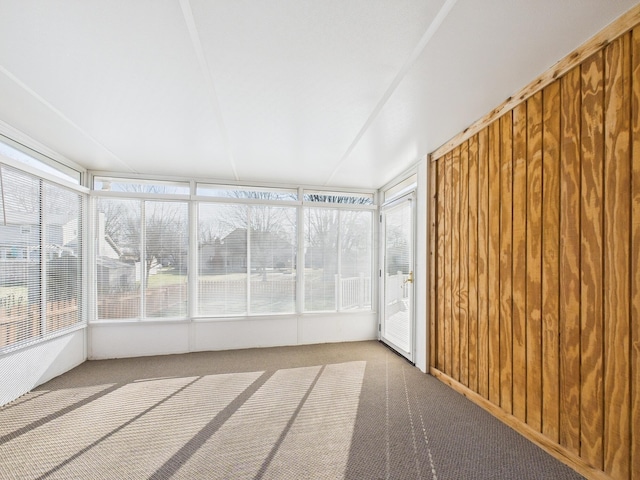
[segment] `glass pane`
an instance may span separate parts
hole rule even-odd
[[[373,194],[348,193],[342,192],[314,191],[304,191],[304,201],[307,202],[335,203],[342,204],[367,205],[373,205]]]
[[[371,282],[372,260],[372,211],[341,211],[341,220],[340,285],[338,290],[340,310],[349,309],[371,309],[371,298],[372,286]]]
[[[46,331],[49,332],[65,328],[81,321],[80,313],[81,283],[81,198],[79,194],[54,185],[45,184],[45,210],[43,218],[45,225],[45,258],[47,276]]]
[[[200,204],[198,216],[198,315],[238,315],[247,313],[247,240],[248,208],[243,205],[217,204]]]
[[[296,267],[295,263],[296,255],[296,207],[251,206],[250,211],[250,239],[251,297],[250,310],[251,314],[288,313],[295,313]]]
[[[146,317],[183,317],[187,315],[187,277],[188,255],[188,204],[184,202],[145,201],[145,223],[144,242],[145,260],[143,270],[146,276],[145,307]]]
[[[190,195],[190,187],[188,183],[184,182],[177,182],[154,180],[126,179],[107,177],[94,177],[94,190],[103,191],[158,194],[171,195]]]
[[[96,223],[96,269],[98,302],[97,309],[98,319],[113,319],[136,318],[140,316],[141,246],[141,202],[137,200],[99,198],[97,202]]]
[[[38,169],[49,174],[79,185],[81,176],[80,172],[70,168],[25,147],[16,144],[10,140],[0,138],[0,154],[6,157]],[[30,151],[31,154],[25,153],[25,151]]]
[[[297,190],[293,189],[265,188],[259,187],[201,184],[197,185],[197,195],[222,198],[239,199],[249,199],[266,200],[270,201],[275,200],[297,200]]]
[[[410,201],[405,201],[398,205],[390,208],[385,212],[385,228],[384,232],[385,246],[385,268],[384,272],[385,296],[385,311],[382,336],[406,352],[411,352],[411,326],[412,290],[413,284],[411,268],[412,264],[413,235],[412,228],[412,207]]]
[[[305,264],[305,311],[319,311],[336,310],[336,278],[338,274],[338,232],[340,217],[339,211],[334,209],[314,208],[307,208],[304,217],[305,256],[304,260]]]
[[[411,190],[416,188],[417,182],[417,175],[415,174],[411,176],[388,189],[384,193],[384,201],[387,202],[394,198],[399,196]]]
[[[0,171],[0,192],[2,207],[0,222],[0,348],[41,336],[40,306],[41,302],[40,261],[40,202],[41,180],[8,168],[2,167]]]

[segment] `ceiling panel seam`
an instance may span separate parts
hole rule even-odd
[[[440,9],[417,44],[412,51],[375,107],[354,139],[345,152],[324,184],[324,186],[329,185],[333,178],[350,155],[396,89],[404,78],[424,49],[441,25],[458,0],[447,0]]]
[[[231,147],[228,134],[220,106],[213,76],[211,68],[204,55],[204,51],[198,30],[195,21],[189,0],[179,0],[183,15],[200,68],[204,77],[214,115],[217,122],[227,155],[235,180],[239,180],[235,159]]]
[[[83,136],[89,140],[126,168],[129,171],[135,173],[135,170],[117,155],[69,118],[61,111],[32,89],[16,76],[4,67],[0,65],[0,72],[8,78],[36,100],[64,121],[71,126]]]

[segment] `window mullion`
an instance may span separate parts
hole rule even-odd
[[[188,316],[192,319],[198,314],[198,304],[199,300],[198,283],[198,278],[199,272],[198,265],[200,253],[198,247],[198,203],[190,201],[188,205],[189,231],[189,247],[188,258],[187,281],[187,299],[188,297],[187,312]]]
[[[247,230],[246,234],[247,256],[247,262],[246,269],[247,273],[246,286],[247,284],[246,293],[246,311],[247,315],[251,315],[251,265],[252,261],[251,254],[251,218],[252,208],[250,205],[247,209]]]
[[[337,259],[336,272],[337,270],[336,279],[336,310],[339,312],[342,308],[342,280],[341,269],[342,237],[342,212],[338,210],[337,212],[338,216],[337,229],[337,253],[336,257]]]
[[[143,319],[146,318],[146,301],[145,301],[147,285],[147,261],[146,257],[147,253],[146,242],[146,202],[142,200],[140,209],[141,213],[140,218],[140,237],[139,241],[140,255],[140,301],[140,314],[139,319]]]
[[[40,307],[40,330],[41,336],[47,335],[47,290],[47,277],[46,244],[47,232],[45,208],[45,204],[46,200],[45,195],[44,183],[41,178],[38,183],[39,185],[39,216],[40,230],[39,247],[40,283],[39,287]]]
[[[304,283],[305,259],[305,236],[304,213],[304,208],[300,205],[296,207],[297,220],[296,231],[297,247],[296,264],[296,306],[295,311],[299,314],[303,313],[304,309],[305,287]],[[298,190],[298,198],[303,198],[303,189],[301,186]]]

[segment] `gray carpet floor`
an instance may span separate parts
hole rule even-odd
[[[583,478],[434,378],[424,374],[378,342],[349,343],[202,353],[88,362],[38,388],[0,409],[0,479],[52,478],[89,479],[427,479],[574,479]]]

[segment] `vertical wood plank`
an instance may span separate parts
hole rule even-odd
[[[499,328],[500,350],[500,404],[503,410],[508,413],[513,413],[513,369],[512,294],[512,216],[513,165],[512,112],[508,112],[500,118],[501,141],[500,168],[500,227],[499,231],[500,255],[500,270],[499,274],[500,292],[500,323]]]
[[[468,236],[469,232],[468,219],[468,177],[469,173],[468,168],[468,142],[464,142],[461,146],[460,157],[460,206],[459,217],[460,233],[459,262],[459,280],[460,284],[459,293],[459,311],[460,365],[460,382],[468,387],[469,382],[468,376],[468,295],[469,265]]]
[[[541,302],[542,234],[541,214],[542,194],[542,92],[538,92],[527,100],[527,246],[527,268],[526,302],[527,334],[526,348],[527,358],[527,424],[537,431],[541,431],[542,399],[542,379],[541,375],[542,367]]]
[[[579,455],[580,443],[579,407],[580,403],[580,220],[580,127],[581,90],[580,68],[576,67],[561,79],[561,122],[562,126],[560,160],[561,167],[560,178],[560,209],[561,213],[560,256],[559,326],[560,376],[559,396],[560,400],[559,423],[559,443],[570,451]]]
[[[602,50],[585,61],[581,67],[582,112],[581,145],[582,162],[581,185],[581,254],[580,259],[581,281],[580,305],[581,329],[581,367],[580,418],[581,456],[597,469],[603,469],[604,394],[603,385],[603,254],[603,225],[604,123],[603,111],[604,105],[604,62]]]
[[[632,274],[631,313],[632,318],[631,333],[631,364],[632,372],[631,376],[632,392],[632,429],[631,462],[632,468],[631,479],[640,479],[640,27],[636,27],[632,34],[632,163],[632,187],[631,198],[632,224],[631,270]]]
[[[605,224],[605,239],[604,288],[606,294],[604,303],[605,347],[605,433],[604,437],[605,471],[615,478],[628,478],[630,471],[630,401],[629,366],[630,350],[629,346],[630,320],[629,310],[630,282],[629,260],[630,256],[630,140],[629,136],[630,120],[630,35],[625,35],[605,47],[605,186],[604,192]]]
[[[444,275],[444,309],[445,311],[443,319],[444,335],[443,347],[444,357],[444,371],[447,375],[451,375],[451,335],[452,313],[452,285],[451,281],[452,275],[451,269],[452,239],[451,215],[452,195],[452,184],[451,180],[452,174],[452,155],[449,153],[445,155],[445,178],[444,185],[445,205],[444,215],[445,219],[444,242],[444,262],[445,266]]]
[[[489,334],[488,325],[489,314],[488,265],[489,255],[488,251],[489,205],[489,183],[488,168],[489,164],[488,147],[489,140],[487,127],[478,134],[478,218],[478,259],[477,264],[478,274],[478,393],[485,398],[489,398],[489,381],[488,338]]]
[[[512,269],[512,283],[513,299],[512,304],[513,328],[513,413],[521,422],[526,422],[526,408],[527,404],[526,393],[527,380],[526,355],[526,228],[527,202],[527,105],[524,101],[513,110],[513,201],[512,250],[513,254]]]
[[[452,309],[451,348],[451,376],[456,380],[460,380],[460,273],[460,254],[459,250],[460,244],[460,157],[460,145],[452,151],[452,205],[451,209],[452,221],[451,227],[452,233],[452,249],[451,264],[452,277],[451,281],[452,289]]]
[[[429,204],[429,220],[430,224],[429,243],[429,320],[429,355],[427,368],[437,366],[436,358],[437,358],[437,275],[437,203],[438,196],[437,189],[437,162],[431,162],[429,158],[427,161],[429,188],[428,192]]]
[[[445,185],[446,160],[442,157],[432,164],[437,166],[436,174],[437,178],[437,257],[436,265],[437,273],[437,324],[436,331],[437,339],[436,366],[439,370],[444,371],[445,358],[444,357],[444,324],[446,320],[445,297],[445,236],[446,228],[445,201],[446,201],[444,189]]]
[[[500,265],[500,143],[500,123],[498,119],[489,126],[489,250],[488,273],[489,291],[488,295],[489,305],[489,400],[496,405],[500,404],[500,289],[499,281]]]
[[[558,341],[559,327],[559,278],[560,184],[559,180],[560,168],[559,156],[560,138],[560,89],[559,80],[547,86],[543,91],[543,207],[542,216],[543,232],[542,236],[543,246],[542,295],[542,341],[543,419],[542,430],[545,435],[557,443],[559,439],[559,349]]]
[[[468,354],[469,368],[469,388],[478,393],[478,278],[477,274],[478,254],[478,138],[476,134],[469,139],[469,190],[468,194],[469,200],[469,213],[468,217],[469,233],[469,295],[468,300],[469,336]]]

